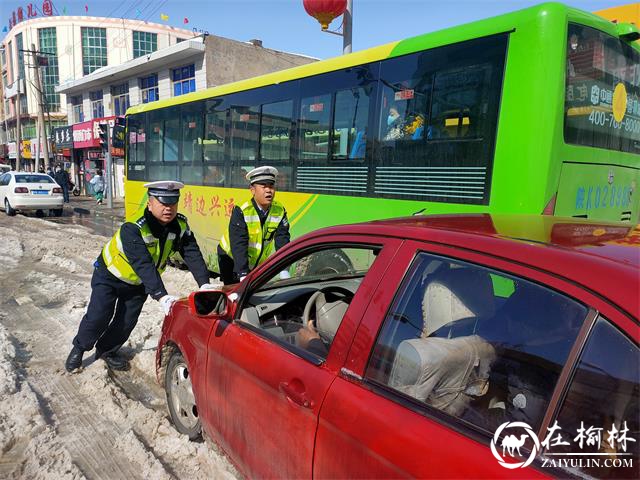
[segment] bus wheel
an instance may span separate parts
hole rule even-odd
[[[297,276],[321,275],[342,274],[349,274],[356,273],[352,263],[346,254],[339,249],[333,249],[318,252],[303,259],[298,263]]]

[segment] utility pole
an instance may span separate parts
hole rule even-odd
[[[353,7],[353,0],[347,0],[347,6],[345,11],[343,15],[343,54],[347,54],[352,53],[352,29]]]
[[[105,162],[105,167],[104,172],[107,189],[106,193],[107,197],[107,204],[109,208],[113,208],[113,204],[112,200],[115,190],[112,184],[112,159],[111,155],[112,137],[109,124],[105,121],[98,123],[99,133],[101,146],[104,154]]]
[[[108,187],[107,196],[107,205],[109,209],[113,208],[113,201],[114,189],[112,183],[113,182],[112,167],[111,148],[107,145],[107,150],[105,154],[106,172],[106,178]],[[108,125],[106,129],[109,129]]]
[[[36,49],[35,44],[31,44],[31,50],[32,60],[34,64],[35,72],[35,85],[38,95],[38,129],[44,148],[44,161],[46,166],[50,166],[49,153],[49,148],[44,117],[44,106],[43,101],[44,93],[41,82],[39,62]],[[39,154],[36,160],[36,172],[39,168]]]
[[[15,100],[16,122],[17,133],[16,136],[16,169],[20,171],[21,165],[21,161],[22,157],[21,146],[22,141],[21,136],[21,109],[20,94],[21,86],[20,82],[25,80],[18,78],[17,93]]]

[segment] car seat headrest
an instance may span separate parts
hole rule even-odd
[[[454,268],[441,273],[436,273],[434,277],[427,285],[423,298],[422,306],[424,321],[423,335],[428,336],[442,326],[464,318],[488,318],[494,315],[495,311],[493,285],[488,272],[473,268]]]

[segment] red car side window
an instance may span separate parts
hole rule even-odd
[[[343,318],[364,277],[375,260],[380,249],[375,247],[354,245],[349,247],[334,248],[325,248],[311,252],[285,266],[282,270],[271,277],[256,290],[252,292],[240,315],[240,320],[253,326],[293,346],[301,348],[322,358],[326,358],[334,338],[341,324]]]
[[[640,348],[605,319],[600,316],[591,332],[566,398],[560,410],[559,416],[554,424],[557,428],[552,435],[553,439],[545,453],[549,459],[559,460],[555,453],[577,452],[583,455],[590,453],[598,454],[585,457],[590,459],[575,465],[578,469],[595,478],[640,478],[640,467],[637,462],[640,457]],[[568,445],[555,443],[559,434]]]
[[[560,373],[587,312],[586,307],[553,291],[527,281],[482,267],[421,253],[413,263],[384,322],[366,372],[367,378],[383,384],[417,401],[478,426],[492,433],[504,422],[513,421],[527,422],[533,429],[539,428]]]

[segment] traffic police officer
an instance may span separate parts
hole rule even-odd
[[[235,206],[232,212],[228,230],[222,237],[218,246],[218,262],[222,281],[226,285],[239,282],[253,269],[268,258],[274,251],[279,249],[290,241],[289,224],[284,206],[275,200],[276,187],[275,183],[278,172],[276,168],[269,166],[262,166],[252,170],[245,176],[250,184],[252,199],[239,206]]]
[[[95,357],[103,359],[110,369],[125,370],[129,367],[128,361],[115,353],[126,341],[136,324],[147,295],[160,302],[167,314],[176,298],[168,294],[161,277],[169,257],[178,251],[200,287],[209,287],[209,273],[195,238],[189,228],[186,217],[177,213],[180,190],[185,184],[175,181],[159,181],[145,184],[148,189],[148,202],[146,207],[137,212],[131,220],[124,223],[105,246],[96,261],[91,283],[92,291],[87,311],[80,323],[77,334],[73,340],[73,347],[65,363],[66,370],[70,372],[81,366],[84,352],[96,348]]]

